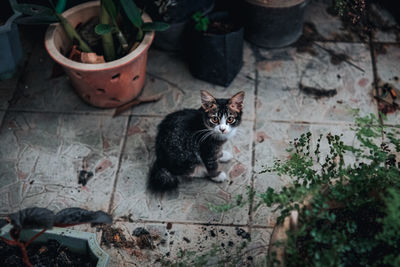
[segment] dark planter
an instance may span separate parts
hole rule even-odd
[[[398,25],[400,25],[400,9],[398,1],[388,0],[377,0],[375,1],[391,13],[396,20]]]
[[[21,44],[19,36],[18,28],[14,21],[20,14],[13,11],[7,0],[2,8],[0,12],[0,16],[4,24],[0,26],[0,80],[9,79],[16,73],[18,66],[22,61],[23,57]]]
[[[135,1],[139,7],[145,8],[147,14],[149,14],[153,21],[162,21],[174,24],[190,20],[191,16],[198,11],[203,12],[209,9],[214,5],[214,0],[173,0],[175,1],[167,0],[139,0]]]
[[[35,240],[34,243],[46,242],[49,240],[55,240],[67,247],[73,252],[78,254],[87,255],[97,261],[96,267],[107,267],[109,260],[109,256],[106,252],[102,250],[97,241],[95,233],[84,232],[70,229],[54,227],[53,229],[48,230]],[[20,237],[21,241],[27,241],[41,230],[29,229],[21,231]],[[9,232],[11,228],[11,225],[7,225],[0,229],[0,236],[10,239]]]
[[[187,53],[189,64],[189,68],[193,76],[202,80],[227,87],[235,77],[240,70],[243,64],[243,28],[240,26],[235,26],[234,31],[224,34],[214,34],[206,32],[199,32],[193,29]],[[217,21],[224,21],[233,23],[227,13],[221,12],[209,15],[210,22]]]
[[[245,17],[244,21],[245,25],[245,39],[258,46],[268,48],[275,48],[287,46],[295,42],[302,34],[305,8],[310,0],[245,0],[243,9]]]
[[[184,44],[187,34],[188,27],[190,27],[190,17],[186,20],[181,22],[174,23],[170,23],[170,28],[165,31],[160,31],[155,33],[155,37],[153,43],[156,48],[166,51],[175,52],[182,50],[184,48]],[[205,15],[210,13],[214,6],[212,1],[211,5],[207,9],[200,11]]]

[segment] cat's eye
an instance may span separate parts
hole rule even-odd
[[[231,124],[235,122],[235,118],[231,116],[229,117],[228,117],[226,121],[227,121],[227,123]]]
[[[210,119],[211,122],[215,124],[219,122],[219,118],[216,116],[212,116]]]

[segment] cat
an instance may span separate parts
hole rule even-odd
[[[148,188],[153,191],[162,192],[177,189],[180,177],[187,177],[193,174],[196,167],[203,165],[207,171],[205,176],[216,182],[224,182],[227,178],[226,173],[218,170],[218,160],[221,162],[227,162],[232,158],[232,154],[226,151],[222,151],[222,146],[226,141],[234,136],[241,121],[244,96],[244,92],[237,93],[229,99],[215,99],[209,92],[201,90],[201,107],[198,109],[185,109],[167,115],[158,126],[158,131],[155,148],[156,152],[156,159],[150,170],[148,178]]]

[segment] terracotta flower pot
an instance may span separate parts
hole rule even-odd
[[[78,94],[87,102],[92,105],[99,107],[108,108],[116,107],[131,101],[139,95],[144,85],[146,72],[147,53],[154,37],[154,32],[150,32],[146,33],[141,43],[137,48],[127,55],[117,60],[105,63],[97,64],[86,64],[73,61],[63,55],[71,50],[72,43],[64,31],[61,25],[58,23],[50,25],[46,33],[45,40],[45,45],[48,52],[51,57],[64,68]],[[85,23],[100,13],[100,1],[94,1],[75,6],[62,14],[71,24],[74,27],[81,23]],[[142,17],[145,22],[151,22],[150,17],[144,13]]]

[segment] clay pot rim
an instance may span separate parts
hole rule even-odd
[[[73,69],[83,71],[95,71],[115,68],[115,67],[124,65],[132,61],[149,48],[154,38],[154,31],[150,32],[147,32],[138,47],[128,54],[123,57],[116,60],[104,63],[96,64],[89,64],[77,62],[69,59],[62,54],[60,52],[56,47],[54,41],[54,36],[55,32],[58,27],[62,27],[60,23],[52,23],[48,28],[45,35],[45,46],[48,53],[57,63],[63,66]],[[69,15],[86,9],[100,5],[100,1],[92,1],[77,5],[69,9],[62,13],[63,16],[68,19]],[[142,18],[144,22],[153,22],[147,13],[143,13]]]

